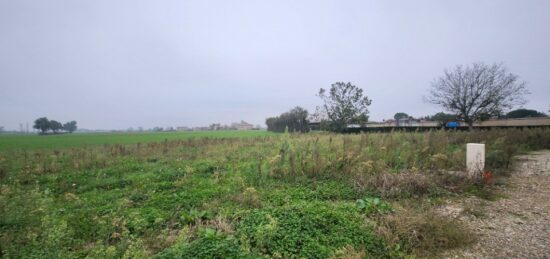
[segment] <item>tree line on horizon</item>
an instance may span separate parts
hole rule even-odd
[[[297,106],[289,111],[275,117],[271,117],[266,119],[266,123],[269,131],[279,132],[283,132],[286,130],[293,132],[309,132],[310,129],[309,124],[308,115],[308,111],[301,107]]]
[[[39,134],[47,134],[49,130],[50,131],[54,134],[58,134],[64,131],[65,132],[71,133],[77,130],[77,122],[73,120],[74,121],[70,121],[63,124],[62,123],[55,120],[50,120],[46,117],[42,117],[37,119],[34,122],[33,128],[39,130]]]
[[[489,65],[482,63],[475,63],[467,66],[458,65],[450,70],[444,70],[444,74],[432,81],[428,96],[424,97],[425,102],[438,105],[446,111],[421,118],[439,122],[441,126],[452,121],[458,121],[465,122],[471,131],[475,122],[496,118],[508,118],[547,117],[547,115],[539,111],[521,108],[511,111],[514,107],[522,105],[526,103],[524,96],[529,94],[525,82],[520,80],[518,75],[512,73],[501,63],[496,63]],[[318,95],[324,103],[316,108],[316,112],[308,116],[308,110],[298,106],[278,116],[267,118],[266,123],[269,131],[280,132],[308,132],[310,121],[314,120],[320,124],[320,129],[338,132],[342,132],[350,125],[364,125],[369,119],[369,112],[368,108],[373,101],[364,94],[362,89],[348,82],[336,82],[327,90],[320,88]],[[410,116],[402,111],[395,114],[394,119],[409,118]]]

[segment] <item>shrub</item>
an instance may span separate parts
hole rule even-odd
[[[435,215],[432,211],[422,209],[426,208],[405,208],[394,214],[390,214],[381,220],[377,233],[385,238],[389,244],[399,248],[409,253],[413,253],[418,255],[422,258],[427,257],[433,257],[433,255],[445,249],[452,249],[467,246],[475,241],[473,233],[461,223],[457,220]]]

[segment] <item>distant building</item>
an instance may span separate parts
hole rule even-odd
[[[244,121],[239,122],[241,123],[234,123],[230,126],[233,128],[237,130],[252,130],[254,127],[255,126],[251,124]]]
[[[194,127],[190,130],[195,131],[206,131],[210,130],[210,128],[205,126],[196,126],[198,127]]]
[[[192,130],[188,127],[184,126],[183,126],[176,127],[176,130],[179,131],[188,131]]]
[[[420,121],[411,117],[407,117],[409,118],[400,118],[395,121],[396,123],[395,127],[408,127],[413,126],[411,127],[418,126],[419,122]]]
[[[213,123],[215,124],[211,124],[209,127],[209,130],[214,130],[212,131],[220,130],[222,129],[222,125],[219,123]]]

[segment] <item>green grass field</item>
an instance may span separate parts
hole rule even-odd
[[[156,142],[167,140],[172,140],[203,137],[223,138],[244,137],[251,137],[275,135],[275,133],[264,131],[193,131],[189,132],[141,132],[129,133],[125,132],[119,133],[82,133],[51,135],[44,135],[0,134],[0,150],[30,149],[55,149],[86,146],[93,145],[116,144],[128,144]]]
[[[0,136],[0,257],[5,258],[344,258],[386,258],[437,257],[437,252],[470,244],[473,236],[459,221],[435,215],[432,210],[447,200],[472,195],[491,198],[491,188],[472,180],[442,173],[446,170],[459,171],[464,169],[466,142],[482,142],[487,144],[487,166],[497,177],[506,171],[513,155],[523,151],[550,148],[550,130],[525,129],[472,132],[381,133],[349,135],[323,133],[305,134],[275,134],[259,131],[120,134],[83,134],[44,136]]]

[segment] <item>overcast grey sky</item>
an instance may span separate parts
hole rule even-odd
[[[241,120],[263,125],[266,117],[276,115],[298,105],[313,111],[320,101],[316,94],[321,86],[326,88],[336,81],[349,81],[362,88],[373,101],[371,108],[371,120],[381,120],[401,111],[417,116],[431,114],[442,109],[422,101],[432,80],[448,68],[459,64],[504,62],[509,69],[527,82],[531,94],[525,107],[547,112],[550,108],[550,1],[506,1],[500,0],[434,1],[286,1],[282,0],[218,1],[152,1],[0,0],[0,126],[18,130],[19,125],[43,116],[62,121],[77,120],[81,128],[125,129],[129,127],[178,126],[206,125],[215,122],[228,123]]]

